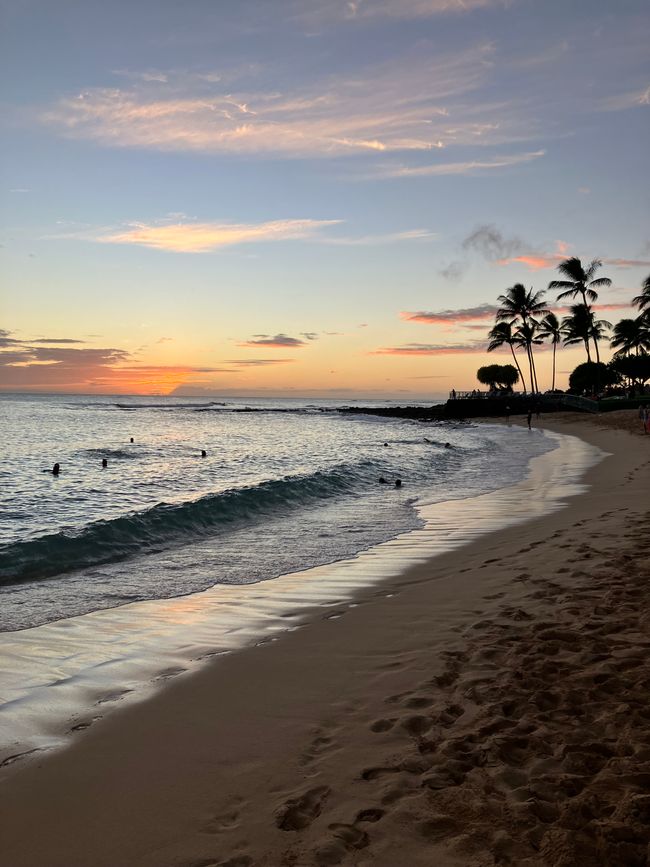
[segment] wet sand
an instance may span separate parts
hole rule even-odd
[[[590,491],[572,499],[564,510],[485,537],[384,582],[381,593],[334,618],[325,615],[270,645],[243,650],[169,685],[146,702],[122,709],[76,736],[70,749],[6,767],[0,779],[0,862],[12,865],[186,867],[301,865],[560,865],[645,865],[650,832],[650,712],[647,708],[650,635],[647,487],[650,476],[650,437],[641,436],[633,413],[595,419],[564,416],[541,422],[560,432],[580,436],[612,454],[587,474]]]

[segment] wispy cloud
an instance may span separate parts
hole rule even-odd
[[[371,246],[409,241],[432,240],[437,238],[438,234],[425,229],[415,229],[391,233],[371,235],[367,235],[356,237],[321,237],[321,242],[326,244],[346,246]]]
[[[606,111],[616,111],[650,106],[650,85],[646,85],[638,89],[608,97],[601,102],[600,107]]]
[[[241,347],[256,347],[279,348],[298,348],[306,345],[306,341],[298,338],[292,337],[281,333],[274,336],[264,334],[254,335],[251,339],[238,344]]]
[[[378,168],[370,177],[385,178],[401,178],[452,175],[469,175],[478,172],[488,171],[506,168],[530,162],[545,156],[545,150],[501,156],[497,156],[485,159],[456,162],[442,162],[413,167],[405,166],[387,166]]]
[[[401,319],[406,321],[426,324],[447,326],[458,325],[476,321],[493,319],[497,310],[496,306],[487,303],[470,308],[451,309],[435,312],[420,311],[414,312],[403,311],[399,314]]]
[[[300,0],[301,17],[318,24],[334,21],[362,22],[378,18],[409,19],[427,18],[440,15],[469,13],[474,10],[491,7],[506,7],[510,5],[509,0]]]
[[[143,246],[155,249],[187,253],[203,253],[234,245],[257,242],[281,241],[311,238],[323,229],[341,222],[337,220],[290,219],[246,224],[212,222],[204,223],[166,223],[149,225],[142,223],[131,224],[123,230],[95,233],[70,234],[68,238],[83,238],[109,244],[125,244]]]
[[[477,340],[464,343],[444,344],[433,344],[411,343],[390,347],[383,347],[373,351],[369,354],[380,355],[405,356],[420,356],[451,355],[479,353],[486,353],[486,342]]]
[[[257,367],[281,364],[293,363],[296,360],[289,358],[265,358],[263,359],[237,359],[229,360],[223,363],[235,365],[242,367]]]
[[[357,75],[333,74],[299,87],[287,88],[271,80],[263,90],[227,91],[222,82],[168,74],[136,80],[124,88],[92,88],[61,99],[38,113],[38,119],[67,137],[95,141],[104,145],[162,150],[285,156],[336,156],[430,150],[454,144],[497,144],[529,138],[535,119],[515,118],[509,105],[472,102],[463,98],[482,87],[489,75],[494,46],[484,43],[463,51],[435,56],[423,53],[357,71]],[[495,163],[478,161],[472,168],[496,168]],[[473,170],[466,164],[457,164],[452,173]]]
[[[646,267],[650,266],[650,260],[617,258],[604,258],[602,261],[607,264],[618,267],[626,268],[633,267]]]
[[[83,344],[87,342],[83,340],[74,339],[70,338],[40,338],[29,341],[34,344],[52,344],[56,345],[67,344]]]

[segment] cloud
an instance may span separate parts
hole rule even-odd
[[[29,341],[30,343],[37,344],[83,344],[87,341],[82,340],[67,338],[42,338]]]
[[[608,97],[600,102],[600,109],[607,111],[615,111],[624,110],[632,108],[646,107],[650,106],[650,86],[646,85],[636,90]]]
[[[421,240],[431,240],[437,238],[438,234],[425,229],[414,229],[385,234],[369,235],[357,237],[332,237],[322,238],[321,242],[327,244],[347,246],[369,246],[406,241]]]
[[[280,333],[274,336],[266,335],[253,335],[257,339],[253,339],[237,344],[241,347],[258,347],[260,346],[272,348],[298,348],[306,345],[306,341]]]
[[[569,244],[558,240],[556,243],[556,251],[552,253],[543,253],[529,252],[517,256],[501,258],[496,261],[496,265],[505,266],[515,263],[525,264],[531,270],[536,271],[555,267],[569,255]]]
[[[492,261],[513,255],[525,249],[525,243],[517,237],[506,237],[493,224],[485,224],[478,227],[467,236],[462,243],[462,250],[479,253],[485,260]]]
[[[174,339],[171,337],[164,336],[162,337],[155,342],[158,344],[163,344],[169,342],[173,342]]]
[[[626,268],[631,267],[646,267],[650,266],[650,260],[627,259],[621,258],[604,258],[602,261],[606,264],[618,267]]]
[[[465,272],[467,267],[467,263],[458,260],[450,262],[451,263],[439,271],[441,276],[449,281],[456,282],[460,280]]]
[[[429,18],[437,15],[469,13],[473,10],[492,7],[505,7],[509,5],[508,0],[312,0],[308,2],[300,0],[301,17],[318,24],[334,21],[362,22],[379,18],[407,19]]]
[[[369,354],[375,355],[416,356],[454,355],[458,354],[479,353],[485,353],[487,350],[485,341],[474,341],[472,342],[449,344],[432,344],[410,343],[399,346],[378,348]]]
[[[545,150],[539,150],[534,152],[529,152],[504,156],[498,156],[484,159],[458,162],[443,162],[414,167],[402,166],[387,166],[379,169],[368,177],[381,178],[400,178],[451,175],[468,175],[477,172],[505,168],[530,162],[545,156]]]
[[[311,341],[317,340],[319,336],[318,333],[314,332],[303,332],[302,331],[301,336],[305,338],[306,340]]]
[[[437,325],[454,325],[481,320],[489,320],[494,318],[497,310],[497,306],[485,303],[472,308],[450,309],[437,312],[418,311],[414,312],[404,311],[400,312],[400,318],[406,321]]]
[[[150,225],[140,223],[132,224],[126,230],[101,234],[67,235],[68,238],[82,238],[110,244],[128,244],[175,252],[192,253],[210,252],[225,247],[247,243],[304,239],[312,237],[322,229],[342,222],[335,220],[290,219],[271,221],[256,224],[212,223],[181,223]]]
[[[9,332],[0,332],[3,336],[0,346],[11,346],[7,349],[0,349],[0,391],[30,390],[119,392],[138,393],[166,393],[190,376],[235,372],[229,369],[183,365],[141,365],[133,363],[133,353],[119,348],[80,348],[68,346],[55,346],[48,343],[49,339],[41,339],[41,343],[13,339],[8,337]],[[71,339],[56,342],[72,343]]]
[[[536,124],[535,118],[514,118],[509,104],[467,99],[468,94],[476,92],[489,77],[494,46],[484,42],[468,49],[433,57],[425,51],[379,65],[369,66],[352,75],[345,73],[323,76],[319,80],[287,87],[284,81],[265,80],[265,89],[233,91],[222,82],[166,73],[168,81],[137,79],[122,88],[103,87],[91,88],[63,98],[36,113],[36,120],[69,138],[93,141],[105,146],[153,150],[286,157],[323,157],[430,150],[451,145],[498,144],[529,139]],[[497,158],[502,164],[533,158],[525,156]],[[472,168],[496,168],[492,161],[478,162]],[[468,164],[459,164],[452,172],[468,171]]]
[[[238,365],[242,367],[255,367],[289,363],[293,363],[295,359],[287,358],[275,358],[271,359],[235,359],[224,362],[228,364]]]

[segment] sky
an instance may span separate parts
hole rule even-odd
[[[612,322],[634,315],[628,304],[650,270],[648,159],[650,103],[650,11],[645,0],[286,0],[61,0],[1,0],[0,58],[2,149],[0,156],[0,390],[197,395],[434,398],[477,386],[476,369],[485,363],[508,363],[507,354],[485,352],[498,294],[517,282],[544,291],[564,256],[603,260],[601,273],[614,281],[599,297],[599,315]],[[558,352],[558,386],[585,357],[579,347]],[[539,386],[550,388],[551,351],[539,350]]]

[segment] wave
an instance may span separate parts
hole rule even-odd
[[[142,454],[136,454],[135,452],[122,449],[101,449],[91,448],[82,450],[81,454],[91,457],[121,459],[128,459],[139,458]]]
[[[142,403],[134,404],[116,403],[111,405],[117,408],[123,410],[154,409],[189,409],[219,407],[227,406],[222,402],[213,401],[205,403],[194,402],[186,403]]]
[[[269,515],[316,503],[321,500],[353,493],[377,477],[378,463],[365,461],[355,465],[342,464],[328,471],[266,481],[254,486],[230,489],[181,504],[159,504],[149,509],[110,520],[94,522],[79,531],[48,534],[32,540],[0,545],[0,585],[51,577],[66,572],[118,562],[143,553],[152,553],[218,534],[222,530]]]

